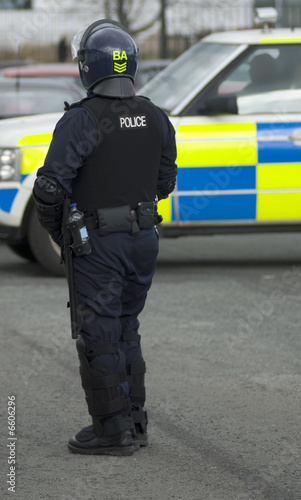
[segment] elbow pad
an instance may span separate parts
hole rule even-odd
[[[51,178],[44,175],[40,175],[42,176],[37,177],[34,184],[33,192],[36,198],[42,202],[49,205],[56,204],[63,201],[64,197],[64,192],[61,186],[56,180]]]
[[[62,188],[58,182],[45,176],[40,176],[35,181],[33,191],[33,196],[35,203],[37,215],[40,223],[49,233],[60,231],[62,218],[63,208],[64,193]]]

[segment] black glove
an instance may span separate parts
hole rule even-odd
[[[52,239],[55,243],[61,247],[62,247],[63,243],[63,234],[61,230],[59,230],[49,233]]]

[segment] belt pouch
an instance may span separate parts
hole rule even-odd
[[[99,224],[99,234],[102,236],[115,232],[131,232],[132,225],[131,216],[131,210],[130,205],[124,205],[122,206],[107,208],[97,209],[97,213]]]
[[[149,229],[153,227],[154,226],[155,208],[155,202],[151,201],[152,202],[142,202],[138,203],[137,212],[137,221],[140,228],[141,229]]]

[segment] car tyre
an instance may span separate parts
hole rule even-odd
[[[13,253],[17,255],[18,256],[30,261],[31,262],[37,262],[37,261],[31,250],[31,249],[28,243],[22,243],[16,244],[12,243],[7,245]]]
[[[53,241],[48,233],[40,224],[38,220],[37,215],[34,210],[31,216],[28,233],[28,240],[31,251],[37,262],[51,274],[60,277],[65,276],[65,269],[63,264],[61,264],[61,254],[60,247],[55,243]]]

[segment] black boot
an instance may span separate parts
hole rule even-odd
[[[136,426],[136,436],[133,440],[138,442],[140,447],[144,447],[148,446],[148,436],[146,432],[141,432],[139,428],[137,429],[138,426]]]
[[[136,403],[137,404],[132,404],[132,415],[135,426],[135,430],[133,438],[134,442],[139,443],[139,446],[148,446],[148,442],[147,425],[148,424],[147,413],[142,407],[141,405]]]
[[[89,426],[84,428],[69,440],[68,447],[71,452],[88,455],[102,455],[125,456],[129,456],[133,454],[136,446],[134,447],[132,435],[130,429],[114,436],[106,437],[108,436],[97,437],[93,429],[92,425]]]
[[[141,430],[139,425],[135,425],[135,427],[131,429],[132,436],[133,440],[133,443],[135,451],[141,447],[149,446],[148,445],[148,436],[146,432],[144,432]]]

